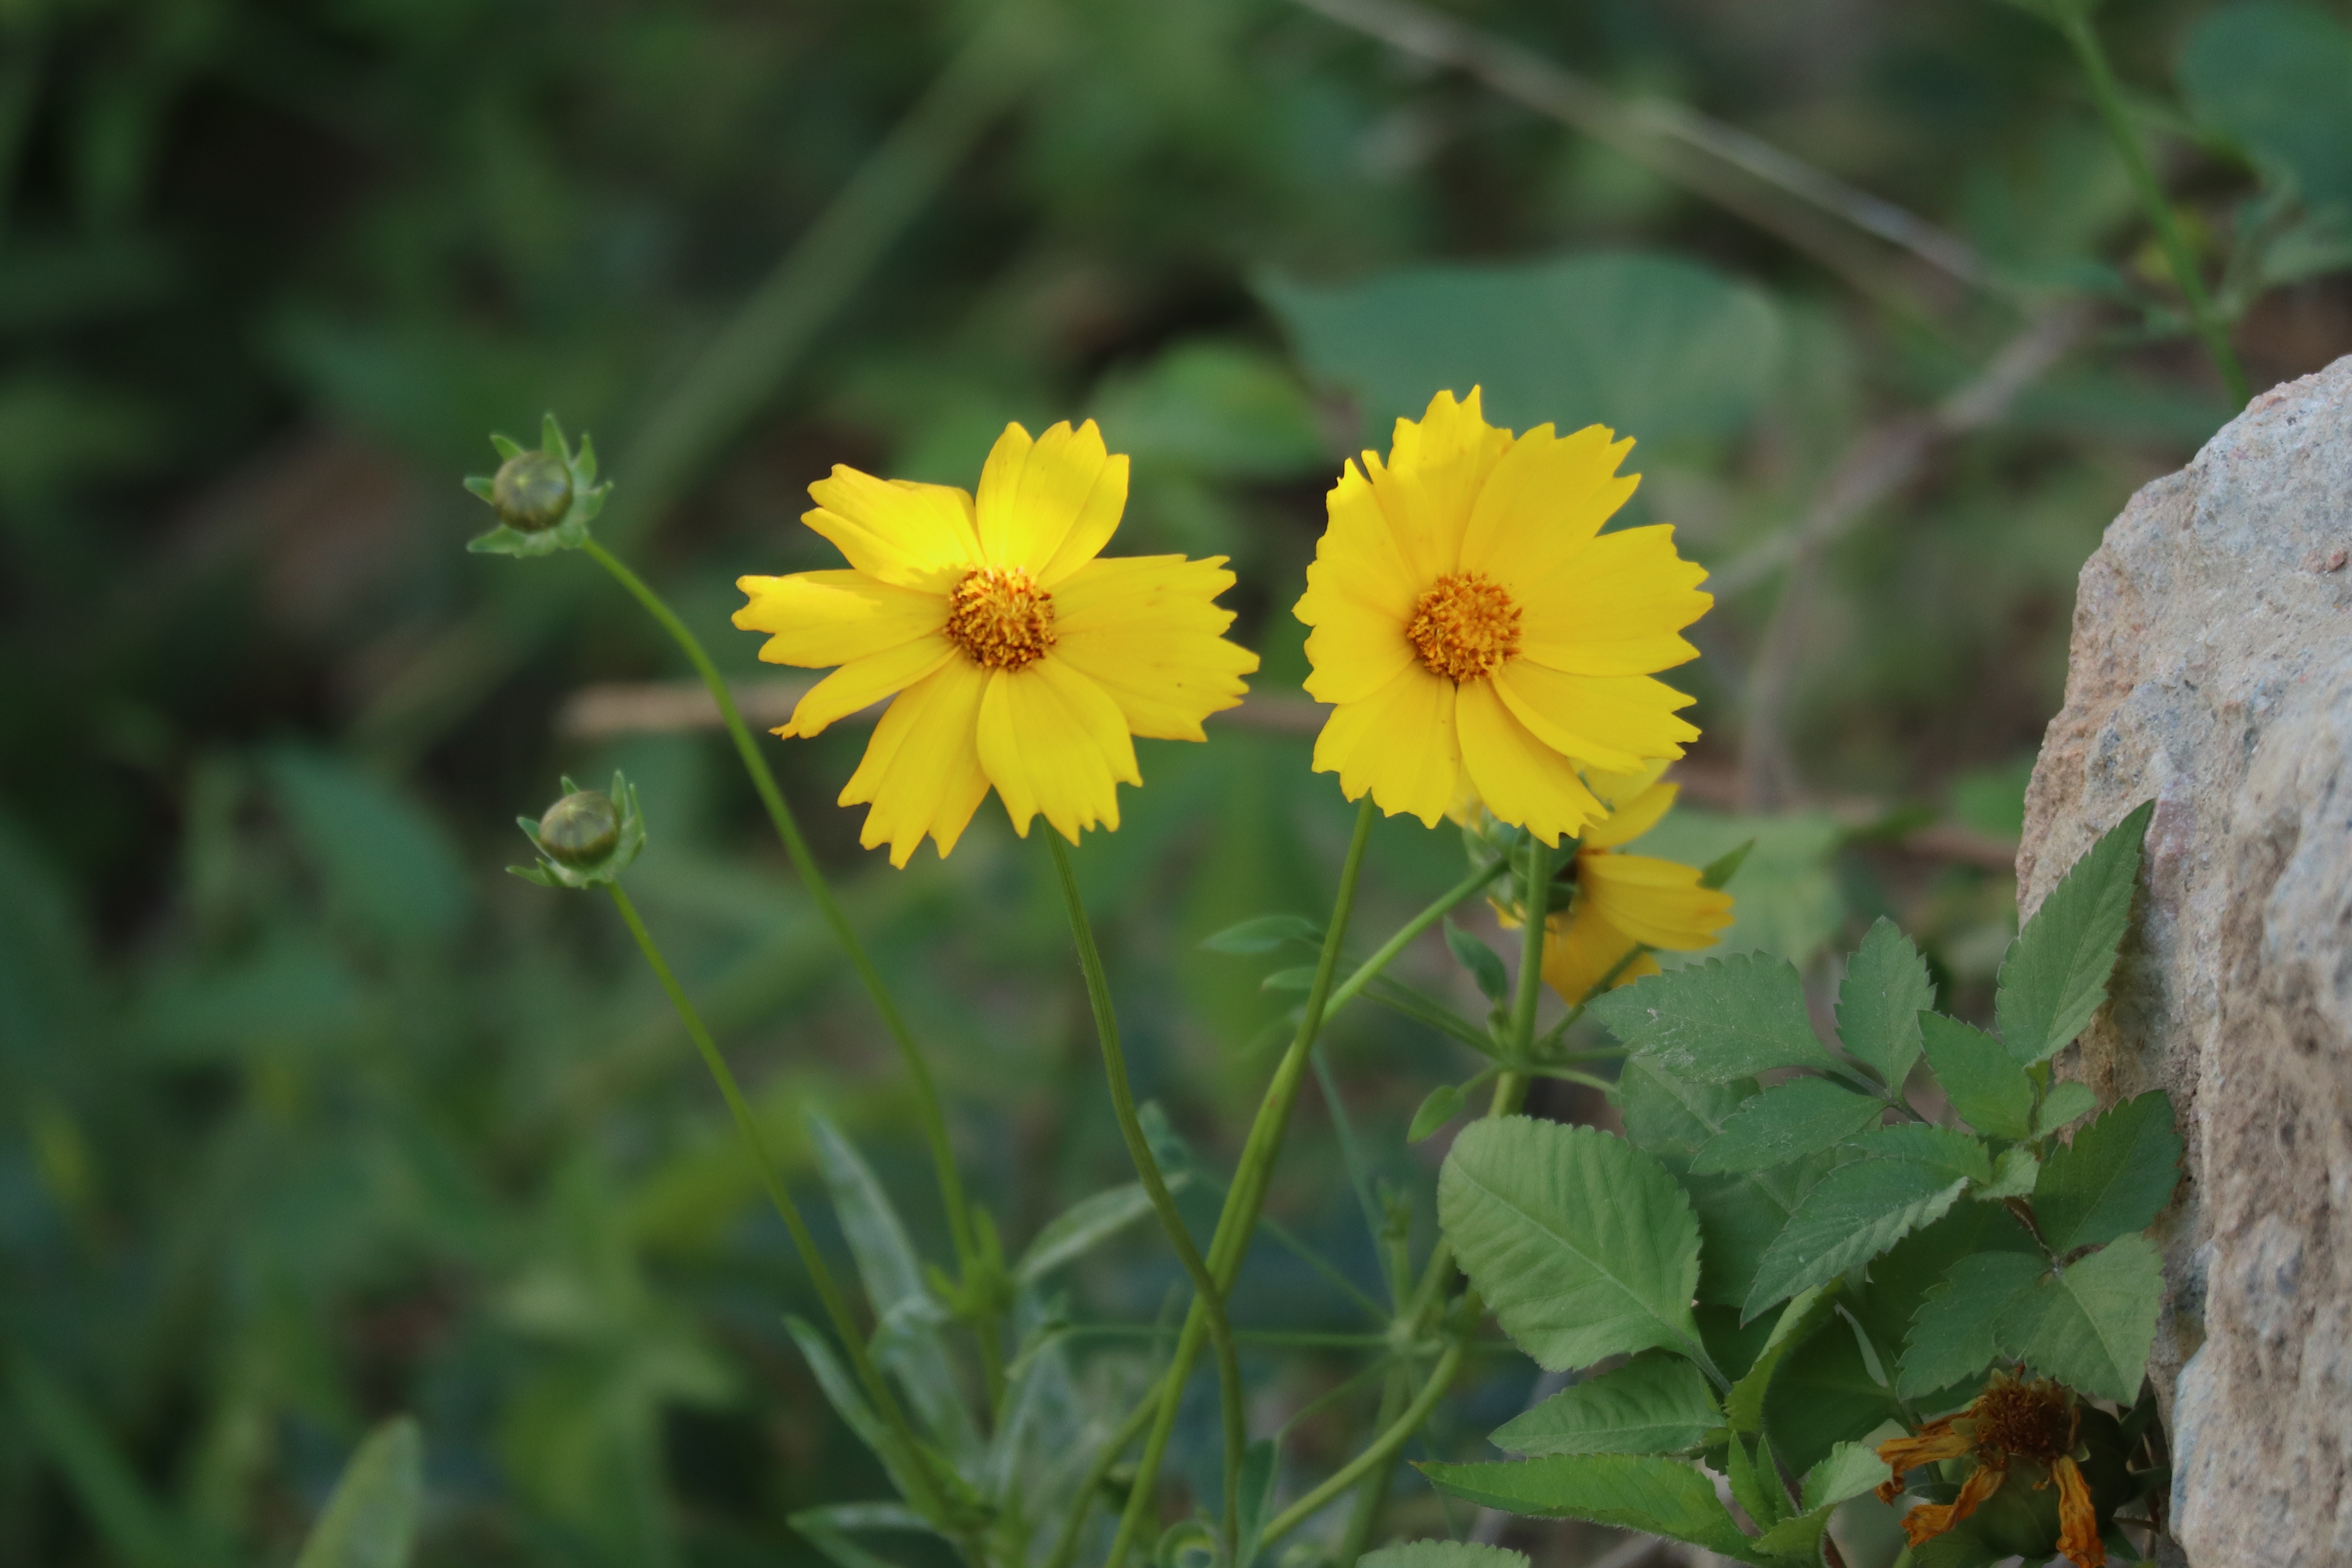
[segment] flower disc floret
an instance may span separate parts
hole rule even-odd
[[[1045,656],[1056,643],[1053,594],[1038,587],[1024,572],[990,567],[968,573],[950,592],[945,635],[973,662],[987,669],[1017,670]]]
[[[1456,684],[1484,677],[1517,652],[1522,612],[1505,589],[1481,574],[1446,574],[1417,600],[1404,634],[1424,668]]]

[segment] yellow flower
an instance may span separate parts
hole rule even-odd
[[[1662,819],[1678,796],[1678,785],[1659,782],[1660,766],[1630,776],[1589,775],[1591,786],[1613,810],[1584,831],[1570,869],[1577,894],[1569,910],[1549,916],[1543,977],[1571,1006],[1587,1000],[1604,982],[1614,987],[1659,972],[1650,951],[1693,952],[1711,947],[1734,913],[1731,895],[1702,887],[1700,869],[1661,858],[1622,853],[1618,847],[1639,837]]]
[[[1221,637],[1234,616],[1213,602],[1234,580],[1221,558],[1097,558],[1116,530],[1127,498],[1128,458],[1109,454],[1091,420],[1076,429],[1059,423],[1034,440],[1019,424],[1009,425],[988,458],[977,491],[876,478],[842,466],[809,488],[817,506],[802,520],[840,549],[852,569],[740,578],[750,602],[733,616],[737,627],[772,634],[759,654],[767,662],[835,669],[802,698],[779,736],[808,736],[882,699],[892,700],[839,804],[869,804],[860,840],[867,848],[887,842],[893,865],[903,867],[927,834],[944,858],[992,785],[1022,837],[1038,814],[1074,843],[1087,826],[1118,826],[1117,784],[1141,784],[1130,736],[1202,741],[1202,718],[1239,703],[1258,658]]]
[[[1560,438],[1546,425],[1519,437],[1485,423],[1476,387],[1464,402],[1440,392],[1420,422],[1398,420],[1388,461],[1370,451],[1348,466],[1327,500],[1329,521],[1296,614],[1310,626],[1308,694],[1336,707],[1316,743],[1314,768],[1337,772],[1348,799],[1370,793],[1385,812],[1412,814],[1433,827],[1466,783],[1496,817],[1553,844],[1603,814],[1579,768],[1624,774],[1679,754],[1698,731],[1675,715],[1691,700],[1651,677],[1697,655],[1679,633],[1713,603],[1696,587],[1705,572],[1677,556],[1665,524],[1600,533],[1639,481],[1615,472],[1632,444],[1596,425]]]
[[[2013,1465],[2028,1476],[2036,1490],[2057,1485],[2060,1531],[2055,1549],[2079,1568],[2104,1568],[2107,1556],[2098,1532],[2096,1509],[2075,1456],[2079,1413],[2072,1394],[2056,1382],[2021,1380],[1999,1372],[1982,1393],[1958,1414],[1925,1424],[1915,1436],[1883,1443],[1876,1451],[1895,1474],[1877,1489],[1881,1500],[1890,1502],[1901,1492],[1906,1471],[1935,1462],[1967,1458],[1976,1464],[1952,1503],[1916,1505],[1901,1520],[1908,1545],[1915,1548],[1956,1528],[2002,1487]]]

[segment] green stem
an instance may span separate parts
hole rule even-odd
[[[1101,1447],[1074,1496],[1054,1551],[1045,1568],[1071,1568],[1084,1527],[1094,1503],[1117,1459],[1142,1431],[1160,1402],[1162,1388],[1155,1382]]]
[[[724,679],[695,635],[653,589],[593,538],[583,547],[668,633],[695,668],[717,706],[732,742],[792,863],[862,982],[901,1055],[915,1090],[919,1115],[931,1155],[951,1238],[966,1284],[971,1283],[978,1258],[971,1214],[933,1076],[926,1058],[819,868],[763,754],[739,709]],[[975,1324],[992,1411],[1003,1402],[1003,1370],[994,1321]]]
[[[1352,1568],[1367,1547],[1391,1489],[1395,1467],[1379,1464],[1361,1478],[1339,1550],[1333,1561],[1337,1568]],[[1377,1431],[1386,1432],[1401,1415],[1411,1396],[1410,1370],[1401,1365],[1392,1369],[1386,1382],[1374,1425]]]
[[[1196,1305],[1205,1313],[1216,1356],[1223,1430],[1223,1545],[1227,1563],[1235,1558],[1241,1463],[1247,1442],[1237,1356],[1219,1284],[1195,1245],[1164,1181],[1137,1112],[1108,980],[1068,853],[1059,834],[1049,826],[1042,832],[1051,852],[1068,915],[1100,1044],[1115,1115],[1140,1181],[1171,1247],[1194,1286]]]
[[[2125,165],[2137,195],[2159,240],[2175,279],[2187,302],[2194,327],[2224,380],[2233,404],[2242,408],[2250,398],[2248,381],[2228,339],[2227,331],[2204,287],[2199,267],[2128,118],[2106,55],[2081,0],[2054,0],[2052,8],[2058,25],[2076,53],[2109,133]]]
[[[1458,1339],[1448,1346],[1412,1403],[1358,1457],[1266,1524],[1261,1537],[1261,1545],[1269,1545],[1309,1519],[1360,1479],[1377,1469],[1384,1469],[1423,1423],[1448,1389],[1465,1352],[1465,1342]]]
[[[721,1093],[750,1151],[767,1194],[784,1224],[869,1400],[901,1449],[899,1468],[924,1494],[918,1505],[934,1520],[945,1519],[944,1500],[928,1458],[886,1380],[871,1358],[865,1337],[766,1149],[756,1121],[732,1073],[706,1026],[672,973],[631,900],[617,881],[607,889],[644,955],[664,988]]]
[[[1414,940],[1461,904],[1485,889],[1506,864],[1498,858],[1474,871],[1410,920],[1334,990],[1324,1011],[1327,1016],[1352,1000]]]
[[[1360,807],[1317,971],[1295,1037],[1268,1087],[1249,1133],[1213,1239],[1208,1262],[1221,1292],[1230,1289],[1248,1248],[1310,1052],[1334,994],[1334,981],[1377,808],[1368,795]],[[1198,1299],[1186,1320],[1164,1382],[1162,1399],[1106,1563],[1108,1568],[1121,1568],[1155,1494],[1158,1470],[1171,1435],[1177,1405],[1208,1326]]]

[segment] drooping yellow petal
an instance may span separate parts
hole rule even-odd
[[[1129,460],[1108,453],[1097,425],[1090,419],[1074,430],[1066,422],[1056,424],[1033,441],[1024,426],[1011,423],[995,445],[985,465],[976,501],[978,536],[988,564],[1023,569],[1044,588],[1050,589],[1098,553],[1116,531],[1127,497]]]
[[[2061,1455],[2052,1466],[2059,1494],[2059,1512],[2061,1530],[2057,1549],[2077,1568],[2105,1568],[2107,1553],[2099,1535],[2095,1508],[2080,1468],[2072,1456]]]
[[[1041,814],[1070,842],[1078,842],[1082,828],[1100,825],[1114,831],[1119,824],[1115,784],[1141,784],[1129,735],[1117,703],[1102,688],[1062,660],[1050,656],[1019,670],[993,672],[981,706],[979,738],[981,763],[1005,805],[1016,831],[1025,838],[1032,817]]]
[[[1597,424],[1559,438],[1548,424],[1523,434],[1498,461],[1478,494],[1465,532],[1460,568],[1490,575],[1522,598],[1588,548],[1601,528],[1636,489],[1639,475],[1618,476],[1615,470],[1632,447],[1632,441],[1612,442],[1612,432]]]
[[[1520,658],[1500,666],[1490,678],[1517,718],[1548,744],[1588,766],[1613,773],[1635,772],[1647,761],[1681,756],[1684,745],[1697,738],[1697,730],[1675,715],[1694,700],[1649,677],[1592,677],[1568,675]]]
[[[814,668],[849,663],[940,630],[947,616],[948,604],[940,595],[894,585],[856,571],[819,571],[783,576],[743,576],[736,584],[750,599],[731,618],[738,629],[773,633],[758,655],[764,662]]]
[[[1657,783],[1614,804],[1607,816],[1591,826],[1582,836],[1582,845],[1588,849],[1615,848],[1638,839],[1664,816],[1678,798],[1679,785]],[[1587,775],[1587,783],[1606,804],[1612,798],[1599,780],[1609,775]]]
[[[896,647],[850,661],[824,679],[800,699],[788,723],[774,730],[782,737],[812,737],[836,721],[897,693],[933,672],[956,653],[944,636],[936,631]]]
[[[884,480],[841,465],[830,476],[809,486],[817,509],[803,514],[803,521],[839,548],[854,568],[887,584],[944,594],[961,574],[981,563],[971,497],[959,489],[899,480]]]
[[[1052,656],[1091,679],[1116,701],[1132,734],[1159,739],[1205,740],[1201,722],[1208,714],[1239,705],[1246,689],[1242,677],[1258,668],[1258,656],[1222,638],[1234,615],[1213,602],[1235,580],[1221,557],[1194,561],[1171,556],[1097,559],[1079,567],[1055,591],[1057,641]]]
[[[1881,1501],[1891,1502],[1903,1491],[1903,1478],[1910,1469],[1959,1457],[1972,1450],[1971,1434],[1959,1428],[1958,1416],[1946,1416],[1927,1423],[1915,1435],[1894,1438],[1879,1445],[1875,1452],[1893,1472],[1887,1481],[1879,1484],[1875,1491]]]
[[[989,787],[977,751],[980,705],[987,684],[986,674],[970,661],[955,658],[900,694],[883,716],[858,767],[838,798],[842,805],[871,803],[859,839],[868,848],[887,843],[893,867],[903,868],[926,835],[933,837],[942,859],[953,848]]]
[[[1907,1543],[1915,1548],[1952,1529],[1973,1513],[1979,1505],[2000,1488],[2006,1474],[2003,1470],[1981,1465],[1969,1476],[1952,1505],[1921,1504],[1908,1510],[1901,1521]]]
[[[1580,857],[1578,870],[1580,896],[1609,923],[1645,945],[1668,951],[1696,952],[1711,946],[1732,918],[1734,901],[1728,894],[1700,886],[1700,869],[1655,858],[1615,853],[1587,852]]]
[[[1521,657],[1565,673],[1591,676],[1645,675],[1697,658],[1697,650],[1678,633],[1703,616],[1714,601],[1695,586],[1707,575],[1703,568],[1676,555],[1671,525],[1659,524],[1601,535],[1557,570],[1540,578],[1521,577],[1514,584],[1526,608],[1519,650]]]
[[[1659,972],[1655,960],[1641,951],[1634,939],[1612,926],[1587,901],[1580,900],[1567,914],[1549,917],[1542,972],[1543,980],[1571,1006],[1583,1005],[1605,981],[1613,988]]]
[[[1461,769],[1461,753],[1455,721],[1456,687],[1412,663],[1368,699],[1338,706],[1318,737],[1313,762],[1315,772],[1338,772],[1344,797],[1356,801],[1369,790],[1383,812],[1412,815],[1433,828],[1453,803]]]
[[[1562,836],[1574,837],[1603,809],[1584,784],[1569,758],[1549,746],[1515,718],[1497,692],[1495,682],[1482,679],[1465,683],[1458,689],[1457,720],[1464,768],[1487,807],[1500,820],[1521,826],[1543,842],[1556,847]]]

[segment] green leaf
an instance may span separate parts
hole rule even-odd
[[[1358,1562],[1361,1568],[1529,1568],[1529,1558],[1522,1552],[1475,1542],[1432,1539],[1393,1544],[1361,1555]]]
[[[2062,1130],[2095,1108],[2098,1098],[2086,1083],[2064,1079],[2050,1085],[2035,1120],[2035,1136],[2045,1136]]]
[[[1293,966],[1269,973],[1259,983],[1260,991],[1306,993],[1311,989],[1319,970],[1317,964]]]
[[[1233,954],[1256,954],[1271,952],[1292,942],[1320,942],[1324,929],[1311,920],[1294,914],[1267,914],[1242,921],[1202,940],[1198,945],[1204,951]]]
[[[1831,1521],[1832,1510],[1824,1509],[1780,1520],[1757,1536],[1750,1545],[1755,1554],[1770,1561],[1803,1564],[1810,1568],[1821,1561],[1820,1542]]]
[[[1034,1285],[1046,1274],[1078,1257],[1122,1229],[1152,1213],[1150,1198],[1139,1183],[1131,1183],[1085,1197],[1043,1226],[1011,1271],[1015,1284],[1024,1288]],[[1190,1178],[1181,1172],[1166,1179],[1171,1192],[1180,1189]]]
[[[1832,1451],[1836,1445],[1901,1415],[1890,1390],[1872,1376],[1854,1332],[1842,1318],[1788,1354],[1775,1376],[1768,1397],[1766,1426],[1778,1454],[1794,1469],[1802,1473]]]
[[[1899,1090],[1922,1050],[1919,1015],[1934,1006],[1935,994],[1923,958],[1915,944],[1883,916],[1874,923],[1849,964],[1839,991],[1837,1018],[1842,1044],[1849,1054],[1876,1072],[1891,1089]]]
[[[2005,1051],[2000,1042],[1969,1025],[1934,1013],[1923,1013],[1920,1018],[1927,1058],[1953,1110],[1980,1133],[2016,1141],[2031,1134],[2034,1086],[2022,1067]]]
[[[1766,1252],[1742,1310],[1752,1318],[1790,1295],[1833,1278],[1886,1249],[1908,1232],[1940,1216],[1967,1187],[1965,1179],[1950,1179],[1944,1172],[1906,1161],[1864,1159],[1837,1168],[1816,1184]]]
[[[2190,29],[2179,62],[2180,84],[2193,117],[2241,146],[2270,183],[2294,186],[2313,207],[2352,207],[2352,31],[2319,5],[2260,1],[2212,8]]]
[[[2041,1163],[2028,1147],[2018,1145],[2003,1151],[1998,1158],[1991,1179],[1975,1188],[1970,1195],[1980,1200],[1996,1201],[2026,1196],[2033,1191],[2039,1177]]]
[[[1463,396],[1480,384],[1489,421],[1520,430],[1548,421],[1564,434],[1596,421],[1656,444],[1710,441],[1737,435],[1760,405],[1779,362],[1783,336],[1777,313],[1765,295],[1680,257],[1660,253],[1603,252],[1512,266],[1437,266],[1398,270],[1333,289],[1310,287],[1276,277],[1259,280],[1258,290],[1286,329],[1313,381],[1351,392],[1366,424],[1366,439],[1385,447],[1391,420],[1421,417],[1433,391],[1448,387]]]
[[[1907,1160],[1942,1173],[1947,1176],[1981,1184],[1991,1181],[1995,1165],[1990,1151],[1979,1141],[1958,1131],[1916,1122],[1903,1122],[1868,1130],[1846,1141],[1846,1148],[1872,1158]]]
[[[1711,890],[1721,890],[1738,871],[1756,846],[1756,839],[1750,838],[1708,862],[1701,869],[1700,887]]]
[[[2156,1246],[2143,1236],[2128,1235],[2063,1269],[2062,1274],[2011,1300],[1997,1329],[2004,1350],[2036,1371],[2095,1396],[2129,1405],[2138,1394],[2163,1294],[2161,1262]]]
[[[1802,1077],[1766,1089],[1744,1103],[1726,1121],[1722,1131],[1699,1151],[1689,1166],[1696,1175],[1766,1170],[1834,1146],[1878,1121],[1886,1108],[1879,1101],[1866,1099],[1821,1077]]]
[[[1495,1054],[1495,1044],[1483,1030],[1451,1011],[1441,1003],[1407,985],[1382,975],[1372,982],[1362,994],[1366,999],[1422,1024],[1489,1058]],[[1303,992],[1308,988],[1314,973],[1312,967],[1294,972],[1306,977],[1294,987]]]
[[[2105,999],[2107,984],[2127,921],[2154,801],[2143,803],[2109,831],[2068,872],[2021,931],[2001,965],[1996,999],[1996,1018],[2004,1046],[2014,1061],[2027,1065],[2047,1059],[2074,1041]]]
[[[442,825],[411,797],[371,773],[328,753],[286,746],[268,752],[267,766],[277,797],[323,881],[336,910],[384,942],[412,948],[445,941],[457,933],[469,910],[470,885],[465,864]]]
[[[1927,1294],[1943,1283],[1953,1266],[1963,1258],[1979,1253],[2002,1251],[2021,1253],[2038,1259],[2043,1257],[2041,1247],[2006,1205],[1973,1203],[1957,1205],[1941,1219],[1913,1233],[1867,1267],[1867,1282],[1852,1309],[1873,1340],[1893,1351],[1903,1344]]]
[[[894,1436],[876,1414],[854,1378],[828,1341],[812,1325],[798,1317],[787,1315],[786,1327],[810,1367],[821,1391],[847,1426],[882,1463],[903,1495],[913,1491],[895,1457],[899,1451]]]
[[[1438,1213],[1462,1266],[1515,1342],[1549,1371],[1572,1370],[1611,1355],[1660,1347],[1697,1349],[1697,1331],[1690,1310],[1698,1272],[1698,1223],[1671,1175],[1653,1159],[1606,1132],[1516,1116],[1474,1122],[1457,1137],[1440,1173]]]
[[[1449,919],[1444,922],[1446,943],[1456,960],[1469,970],[1481,992],[1491,1003],[1502,1004],[1511,996],[1511,985],[1502,961],[1486,943],[1457,926]]]
[[[1465,1104],[1465,1097],[1458,1085],[1445,1084],[1433,1089],[1423,1100],[1412,1117],[1406,1136],[1407,1143],[1416,1143],[1433,1134],[1461,1113]]]
[[[1278,1444],[1272,1438],[1259,1438],[1248,1444],[1240,1469],[1235,1513],[1237,1531],[1235,1559],[1237,1568],[1249,1568],[1258,1553],[1264,1526],[1267,1520],[1278,1473]]]
[[[1861,1442],[1839,1443],[1828,1455],[1804,1474],[1801,1489],[1802,1508],[1809,1513],[1862,1496],[1890,1478],[1889,1468],[1870,1445]]]
[[[1768,1527],[1783,1520],[1790,1511],[1777,1476],[1760,1475],[1757,1458],[1749,1452],[1747,1439],[1735,1431],[1725,1447],[1725,1471],[1733,1497],[1759,1526]]]
[[[1664,1536],[1729,1555],[1744,1555],[1748,1542],[1716,1495],[1712,1482],[1689,1464],[1671,1458],[1612,1455],[1579,1455],[1480,1464],[1424,1464],[1421,1468],[1433,1484],[1447,1492],[1485,1506],[1538,1517],[1567,1517]]]
[[[1726,1417],[1734,1433],[1753,1433],[1761,1430],[1763,1411],[1769,1387],[1781,1361],[1814,1333],[1833,1311],[1832,1295],[1827,1289],[1816,1288],[1793,1298],[1783,1310],[1769,1336],[1747,1372],[1735,1384],[1725,1401]]]
[[[1489,1441],[1506,1451],[1529,1456],[1596,1453],[1663,1454],[1682,1452],[1696,1447],[1708,1431],[1722,1426],[1725,1418],[1704,1375],[1688,1360],[1654,1351],[1639,1356],[1608,1373],[1574,1384],[1528,1410],[1490,1435]]]
[[[299,1557],[296,1568],[404,1568],[412,1553],[423,1501],[422,1440],[415,1420],[403,1416],[383,1423],[369,1435],[346,1466]]]
[[[1928,1292],[1912,1322],[1896,1377],[1896,1393],[1906,1398],[1918,1398],[1985,1371],[2001,1352],[1998,1326],[2011,1300],[2032,1288],[2046,1266],[2042,1258],[2021,1252],[1987,1252],[1958,1259],[1943,1283]]]
[[[2168,1202],[2179,1179],[2183,1143],[2175,1129],[2173,1107],[2164,1092],[2153,1091],[2118,1104],[2077,1131],[2071,1142],[2050,1153],[2032,1189],[2032,1208],[2045,1244],[2061,1256],[2078,1247],[2104,1243],[2147,1227]]]
[[[1662,1069],[1709,1083],[1722,1083],[1779,1067],[1829,1068],[1834,1064],[1811,1031],[1798,971],[1786,961],[1748,953],[1679,968],[1616,990],[1592,1002],[1588,1011],[1633,1052],[1652,1058]]]
[[[932,1533],[931,1529],[918,1514],[898,1503],[839,1504],[802,1510],[787,1516],[786,1522],[839,1568],[898,1568],[894,1563],[849,1540],[849,1531],[885,1530]]]

